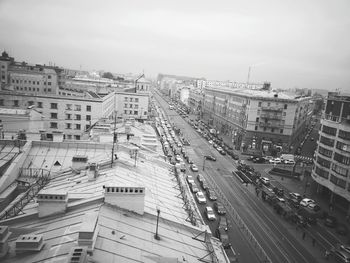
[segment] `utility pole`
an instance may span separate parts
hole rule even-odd
[[[114,152],[115,142],[117,141],[116,134],[116,113],[114,110],[114,123],[113,134],[112,149],[111,164],[111,169],[113,166],[114,156]]]
[[[159,220],[160,210],[161,209],[157,208],[157,218],[156,231],[156,235],[155,233],[154,237],[156,240],[160,240],[160,238],[158,234],[158,226]]]
[[[251,67],[250,65],[249,67],[247,80],[247,84],[249,84],[250,77]]]

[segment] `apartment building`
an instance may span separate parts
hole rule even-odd
[[[321,127],[319,132],[318,145],[315,154],[315,159],[312,174],[312,178],[318,185],[318,191],[329,195],[330,203],[338,202],[336,203],[349,209],[348,215],[350,212],[350,208],[349,204],[350,200],[350,143],[350,96],[340,95],[339,93],[329,92],[324,113],[321,122]]]
[[[115,94],[112,93],[102,98],[89,96],[83,97],[73,97],[54,95],[49,95],[45,94],[41,95],[36,95],[7,91],[0,91],[0,108],[25,109],[29,107],[33,107],[44,116],[44,129],[42,132],[42,139],[47,140],[61,141],[64,140],[81,140],[88,136],[87,130],[101,118],[108,118],[113,114],[115,107]]]
[[[119,119],[120,118],[131,119],[129,118],[137,119],[143,121],[148,119],[149,105],[149,93],[142,93],[122,92],[115,92],[116,96],[116,113]]]
[[[290,146],[293,141],[298,137],[307,125],[307,121],[311,116],[313,110],[309,107],[310,97],[303,97],[265,90],[260,90],[219,87],[204,87],[204,99],[202,116],[208,123],[219,131],[232,137],[232,141],[236,148],[244,151],[251,149],[266,152],[270,152],[273,148],[289,152],[293,150]]]

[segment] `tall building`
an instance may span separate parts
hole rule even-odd
[[[204,87],[203,119],[211,126],[217,129],[219,132],[232,136],[232,141],[236,148],[244,151],[253,150],[268,152],[275,148],[287,152],[294,151],[291,147],[292,142],[300,135],[308,124],[308,119],[312,114],[312,109],[309,103],[312,97],[302,97],[291,94],[280,93],[262,89],[260,90],[223,87]]]
[[[312,177],[318,185],[318,191],[329,196],[330,204],[335,202],[340,205],[349,210],[348,214],[350,214],[350,167],[350,96],[341,95],[338,93],[333,93],[329,92],[324,113],[321,123],[321,128],[319,132],[318,146],[315,155],[315,160],[312,172]]]

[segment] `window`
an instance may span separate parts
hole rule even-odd
[[[265,126],[263,130],[266,131],[266,127]]]
[[[124,101],[127,102],[128,101],[128,97],[124,97]]]
[[[129,114],[132,114],[132,110],[131,111],[130,109]]]
[[[315,173],[320,176],[324,178],[328,179],[329,175],[329,172],[317,166],[316,165]]]
[[[286,112],[283,112],[283,116],[286,116]]]
[[[324,124],[322,128],[322,132],[323,132],[327,134],[335,136],[337,131],[337,129],[335,128],[330,127],[325,125]]]
[[[91,106],[89,105],[86,106],[86,111],[91,112]]]
[[[66,110],[72,110],[72,104],[66,104]]]
[[[284,104],[284,109],[287,109],[288,105],[286,104]]]
[[[338,174],[343,176],[346,177],[348,173],[348,169],[342,167],[334,163],[332,165],[332,170]]]
[[[4,100],[2,99],[0,99],[0,106],[4,106]]]
[[[71,114],[66,114],[66,120],[71,120]]]
[[[124,114],[127,114],[127,110],[124,110]]]
[[[31,80],[29,80],[28,83],[31,84]]]
[[[75,120],[81,120],[81,115],[77,114],[75,116]]]
[[[57,119],[57,113],[51,113],[50,116],[51,119]]]
[[[339,132],[338,137],[346,140],[350,140],[350,131],[339,130]]]
[[[47,82],[49,83],[47,84],[51,86],[51,82]]]
[[[75,124],[75,130],[80,130],[81,129],[81,125],[79,124]]]
[[[37,105],[38,108],[43,108],[43,103],[41,102],[37,102],[38,104],[37,103],[38,107]]]
[[[80,140],[80,135],[74,135],[74,139],[76,140]]]
[[[50,128],[57,129],[58,127],[57,123],[55,122],[50,122]]]
[[[91,120],[91,115],[86,115],[86,120],[89,121]]]
[[[130,101],[131,102],[133,102],[133,98],[131,96]]]
[[[47,92],[51,92],[51,88],[46,89],[49,91]]]
[[[51,75],[48,75],[48,79],[51,79]]]
[[[135,98],[135,102],[139,102],[139,98]]]
[[[37,81],[37,85],[39,85],[39,81]]]
[[[133,108],[133,104],[129,104],[129,108]]]
[[[14,102],[14,107],[19,107],[19,101],[17,100],[12,101]]]
[[[271,104],[269,103],[271,102],[268,102],[268,106],[269,108]]]
[[[318,152],[323,155],[327,157],[331,158],[333,153],[332,151],[322,147],[323,146],[319,146],[319,148]]]
[[[138,106],[137,104],[133,106],[135,107],[133,108],[138,109],[139,104]]]
[[[138,115],[138,111],[134,111],[134,115]]]
[[[258,126],[255,126],[255,130],[258,130]]]
[[[331,164],[331,162],[325,159],[320,157],[319,155],[317,158],[317,163],[324,167],[329,168],[330,168]]]
[[[90,127],[90,125],[86,125],[85,128],[86,131],[88,131]]]
[[[261,107],[262,103],[263,102],[259,102],[258,105],[258,107]]]
[[[66,129],[71,129],[71,123],[66,123]]]
[[[283,129],[280,129],[280,133],[283,134]]]
[[[338,162],[343,164],[348,165],[350,164],[350,157],[345,156],[341,154],[338,154],[336,151],[334,155],[334,160],[338,161]]]
[[[57,105],[59,104],[55,103],[50,103],[50,108],[53,109],[58,109],[58,106]]]
[[[257,117],[256,120],[256,122],[259,122],[259,117]]]
[[[346,152],[350,152],[350,144],[347,144],[337,141],[336,146],[336,148]]]
[[[274,128],[271,128],[271,132],[273,133],[274,132]]]
[[[124,104],[124,108],[127,108],[128,106],[128,104]]]
[[[75,111],[81,111],[81,105],[75,105]]]
[[[334,146],[334,142],[336,142],[332,139],[326,138],[328,137],[321,136],[320,141],[322,143],[325,145],[332,147]]]

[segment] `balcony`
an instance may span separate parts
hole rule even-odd
[[[282,112],[283,110],[283,108],[279,107],[262,107],[260,108],[264,111],[275,111]]]
[[[350,115],[346,118],[341,118],[343,117],[333,115],[325,114],[323,116],[325,120],[328,120],[334,122],[345,124],[350,124]]]
[[[281,120],[282,119],[282,115],[270,114],[262,114],[261,113],[260,118],[269,119]]]

